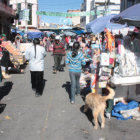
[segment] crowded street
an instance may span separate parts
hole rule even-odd
[[[140,0],[73,0],[69,1],[63,0],[0,0],[0,140],[140,140],[139,128],[140,116],[140,13]]]
[[[99,140],[134,140],[138,140],[140,135],[139,134],[139,123],[133,120],[123,121],[124,122],[114,119],[116,118],[106,119],[106,124],[105,129],[94,130],[93,125],[91,121],[92,119],[91,112],[87,113],[88,114],[83,113],[82,109],[84,102],[81,96],[76,96],[76,102],[73,106],[69,102],[70,81],[68,71],[67,67],[64,72],[60,72],[56,75],[52,75],[53,57],[48,52],[45,62],[45,73],[44,78],[45,86],[44,91],[42,97],[36,98],[33,91],[32,91],[29,83],[30,79],[30,74],[27,66],[25,74],[17,75],[18,74],[13,75],[11,79],[2,81],[1,85],[4,85],[4,83],[11,82],[13,83],[8,91],[8,87],[0,87],[4,88],[5,96],[1,102],[1,106],[5,106],[4,112],[0,116],[0,140],[18,140],[16,139],[24,140],[46,140],[44,139],[53,140]]]

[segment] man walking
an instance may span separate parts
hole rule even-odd
[[[53,50],[54,60],[54,69],[53,73],[56,74],[58,70],[61,71],[63,71],[63,67],[61,65],[62,58],[65,54],[65,49],[64,45],[61,41],[61,37],[59,35],[55,37],[55,41],[53,46],[54,46]]]

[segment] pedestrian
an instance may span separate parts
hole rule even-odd
[[[6,41],[6,34],[2,34],[1,36],[1,40],[4,41]]]
[[[61,37],[59,35],[55,37],[55,43],[52,45],[54,46],[53,49],[54,63],[54,69],[53,73],[56,74],[58,70],[59,71],[63,71],[63,67],[61,65],[62,58],[65,54],[65,49],[64,45],[61,41]]]
[[[35,92],[36,97],[41,96],[43,92],[43,83],[44,67],[44,57],[46,56],[46,52],[44,47],[40,45],[40,40],[37,38],[35,38],[33,42],[33,46],[28,50],[27,51],[25,56],[28,61],[29,61],[29,65],[31,74],[31,80],[32,88]]]
[[[51,45],[52,45],[49,37],[46,42],[46,46],[45,47],[47,52],[51,51],[50,50]]]
[[[69,45],[70,50],[72,50],[72,47],[75,41],[73,36],[72,38],[71,36],[71,39]]]
[[[15,38],[15,44],[17,49],[20,49],[20,43],[22,43],[22,36],[18,33]]]
[[[73,50],[68,53],[67,56],[66,60],[66,64],[69,64],[69,72],[71,83],[71,95],[70,100],[71,104],[74,104],[75,102],[75,94],[78,94],[76,95],[80,94],[80,84],[79,82],[81,74],[82,66],[83,65],[85,65],[86,64],[84,60],[84,57],[82,52],[78,51],[80,47],[80,43],[79,42],[75,42],[73,45]]]

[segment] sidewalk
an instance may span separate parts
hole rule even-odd
[[[106,128],[102,130],[99,128],[98,130],[94,130],[92,123],[89,121],[92,119],[91,114],[86,115],[82,113],[82,109],[84,102],[80,96],[76,96],[76,103],[72,106],[69,101],[69,96],[68,92],[70,87],[68,69],[66,68],[65,72],[59,72],[55,75],[52,74],[53,58],[50,54],[47,54],[46,62],[45,67],[45,74],[44,79],[46,80],[45,85],[43,96],[36,98],[34,93],[31,89],[30,80],[30,73],[28,67],[26,69],[26,73],[23,75],[12,75],[12,79],[8,79],[14,84],[8,89],[6,88],[8,95],[4,97],[1,101],[5,106],[2,111],[4,111],[0,115],[0,140],[98,140],[101,138],[107,138],[105,140],[137,140],[140,138],[139,127],[139,121],[127,120],[129,121],[119,121],[114,118],[110,120],[106,120]],[[5,79],[1,85],[8,81]],[[1,87],[0,89],[0,95],[1,93]]]

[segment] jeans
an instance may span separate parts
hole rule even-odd
[[[58,70],[62,68],[61,67],[62,55],[54,55],[54,70]]]
[[[36,93],[41,95],[43,91],[43,78],[44,72],[42,71],[31,71],[31,78],[32,90],[33,88],[36,92]]]
[[[69,72],[71,83],[71,98],[70,96],[71,100],[71,101],[75,101],[75,94],[80,94],[80,86],[79,79],[80,81],[81,72]]]

